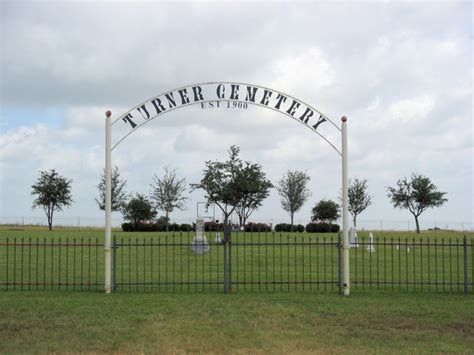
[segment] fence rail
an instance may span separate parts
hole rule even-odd
[[[209,250],[201,255],[191,249],[194,233],[187,233],[140,237],[114,237],[113,252],[113,287],[116,292],[294,292],[340,292],[341,286],[342,247],[340,238],[306,234],[297,236],[268,233],[233,233],[231,243],[214,243],[215,234],[206,233]],[[383,237],[372,241],[366,238],[360,238],[357,244],[353,244],[350,253],[350,269],[351,289],[355,292],[362,290],[372,291],[461,292],[474,292],[474,242],[472,238],[400,238]],[[0,290],[35,290],[102,291],[104,282],[104,252],[101,238],[46,238],[0,238]]]
[[[461,239],[442,239],[388,238],[384,237],[372,242],[366,239],[361,239],[358,243],[358,247],[351,250],[351,281],[353,289],[377,289],[392,290],[447,291],[468,292],[474,290],[474,246],[473,239],[469,240],[465,237]]]
[[[74,238],[60,238],[56,241],[46,238],[6,238],[5,242],[0,242],[0,289],[9,290],[103,290],[103,262],[103,245],[99,244],[99,238],[78,239]]]
[[[339,291],[341,277],[340,238],[301,238],[270,234],[261,234],[239,233],[232,236],[233,241],[228,243],[215,243],[210,240],[208,253],[201,255],[197,254],[190,249],[191,238],[183,238],[183,235],[160,238],[152,238],[128,239],[120,241],[114,238],[113,251],[113,284],[116,291],[150,290],[165,291],[218,291],[227,292],[273,290],[306,290],[319,289]]]

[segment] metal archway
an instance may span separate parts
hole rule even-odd
[[[113,149],[139,128],[156,118],[177,109],[193,105],[201,105],[202,109],[207,105],[225,103],[229,105],[255,105],[273,110],[295,120],[315,132],[339,154],[342,159],[343,233],[344,295],[350,295],[349,270],[348,210],[348,166],[347,143],[347,120],[344,115],[341,119],[341,127],[318,110],[300,100],[279,91],[256,85],[237,82],[206,82],[182,87],[162,93],[143,102],[129,110],[112,121],[110,111],[106,112],[105,166],[106,176],[105,241],[105,293],[111,293],[111,169],[111,156]],[[112,127],[117,125],[123,122],[125,130],[116,139],[112,144]]]

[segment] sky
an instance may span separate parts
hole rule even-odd
[[[285,93],[311,105],[339,124],[341,116],[348,116],[349,177],[367,179],[372,203],[358,218],[360,228],[414,229],[414,220],[408,211],[394,209],[387,197],[387,187],[414,173],[426,175],[447,195],[448,202],[440,208],[426,211],[420,218],[422,228],[442,227],[473,229],[473,169],[474,161],[472,107],[473,8],[471,2],[444,1],[430,2],[373,1],[369,2],[201,2],[1,1],[0,100],[0,222],[15,222],[22,218],[39,223],[46,223],[43,210],[32,208],[31,188],[41,170],[55,169],[62,175],[72,180],[73,205],[56,216],[57,223],[103,225],[104,214],[96,205],[98,179],[104,166],[105,110],[111,110],[115,118],[147,99],[176,88],[204,82],[232,81],[259,85]],[[312,207],[323,198],[337,201],[341,190],[341,158],[321,137],[278,112],[254,106],[243,109],[203,109],[196,105],[170,112],[140,128],[114,149],[112,158],[127,183],[127,192],[149,194],[154,173],[161,177],[164,166],[174,170],[189,184],[200,182],[205,160],[225,160],[230,145],[239,145],[242,159],[260,163],[268,177],[275,185],[287,170],[302,170],[310,175],[311,196],[295,217],[295,222],[305,224],[310,220]],[[282,209],[277,191],[273,189],[269,197],[249,220],[268,223],[289,222],[289,215]],[[186,210],[171,213],[172,220],[182,223],[193,221],[198,213],[209,215],[203,209],[204,193],[190,192]],[[114,225],[121,224],[121,214],[114,213]]]

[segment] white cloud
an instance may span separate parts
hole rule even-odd
[[[314,144],[307,138],[304,138],[300,136],[291,136],[278,142],[276,147],[265,152],[263,156],[265,160],[276,161],[283,164],[287,164],[291,162],[305,162],[307,163],[312,161],[312,154],[304,154],[304,152],[310,152],[315,150]]]
[[[368,111],[372,111],[376,110],[379,106],[381,101],[380,96],[376,96],[373,101],[371,101],[368,105],[366,109]]]
[[[388,110],[389,118],[398,122],[406,123],[414,120],[419,121],[425,120],[432,111],[435,105],[435,100],[432,96],[428,95],[423,95],[413,98],[400,100],[393,103],[389,106]]]
[[[293,53],[274,62],[272,70],[272,87],[278,88],[281,87],[290,92],[295,92],[299,95],[305,94],[301,85],[302,82],[311,83],[308,86],[304,85],[305,90],[310,89],[313,95],[334,83],[334,74],[332,69],[330,63],[320,48],[312,47],[303,52],[297,54]]]
[[[376,193],[373,207],[365,218],[407,218],[406,214],[392,209],[385,196],[384,187],[416,170],[431,176],[452,198],[445,208],[428,212],[427,218],[472,219],[472,91],[470,73],[472,69],[471,4],[455,3],[414,4],[408,3],[212,3],[79,3],[9,3],[2,4],[1,115],[8,118],[8,130],[0,136],[1,214],[16,213],[31,215],[29,189],[39,169],[54,168],[74,181],[75,206],[65,213],[72,215],[98,215],[94,202],[97,180],[103,166],[104,112],[111,108],[115,117],[143,100],[170,89],[197,82],[228,80],[254,83],[287,93],[319,109],[337,122],[342,114],[349,117],[350,176],[368,177],[371,189]],[[284,116],[252,106],[245,110],[202,110],[196,107],[177,110],[140,128],[114,150],[113,161],[122,171],[131,192],[147,192],[152,175],[167,165],[177,169],[190,183],[199,180],[204,160],[223,159],[230,144],[240,144],[243,158],[259,162],[274,182],[288,169],[306,170],[311,174],[313,198],[299,215],[302,220],[309,218],[310,204],[323,197],[337,198],[340,187],[340,158],[321,138]],[[280,207],[277,193],[273,194],[254,218],[287,218]],[[36,122],[34,117],[21,117],[23,109],[33,113],[39,108],[44,112],[59,112],[59,123],[45,114]],[[186,212],[175,214],[176,219],[194,217],[193,204],[203,196],[196,192]],[[114,138],[123,133],[118,124],[114,129]]]

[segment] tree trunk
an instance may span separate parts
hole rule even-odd
[[[416,228],[417,234],[421,233],[420,232],[420,228],[419,225],[418,216],[415,215],[414,218],[415,216]]]
[[[47,214],[48,224],[49,231],[52,231],[52,226],[53,214],[53,210],[48,210]]]
[[[230,233],[228,224],[229,214],[225,213],[224,214],[224,223],[223,227],[224,231],[224,242],[230,241]]]
[[[294,213],[292,213],[290,214],[291,224],[291,232],[293,232],[294,215]]]
[[[166,211],[166,222],[165,220],[166,226],[165,224],[166,228],[166,232],[170,231],[169,230],[169,221],[168,214]]]
[[[354,229],[355,227],[356,229],[356,217],[358,216],[354,215],[353,218]]]

